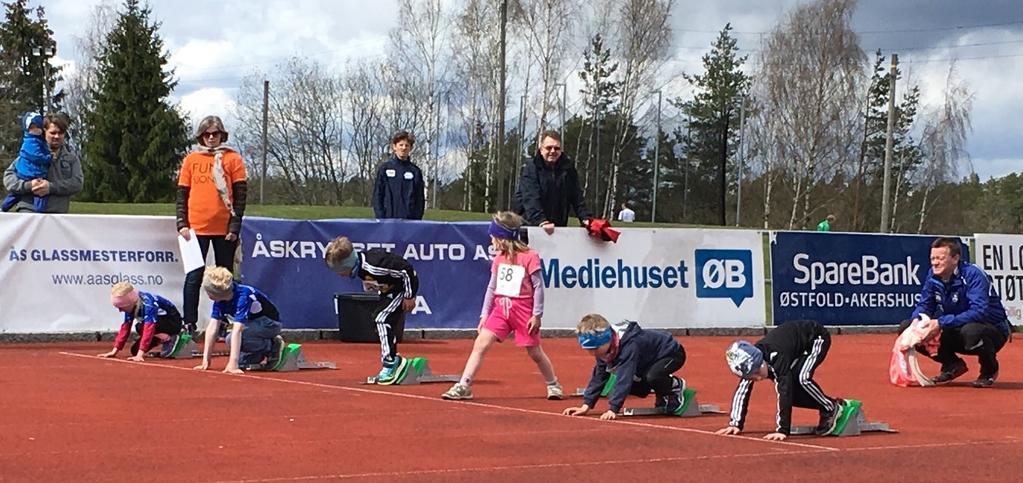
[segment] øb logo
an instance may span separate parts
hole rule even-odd
[[[696,249],[695,253],[696,271],[696,298],[729,298],[738,308],[744,300],[753,296],[752,277],[752,252],[747,250]]]

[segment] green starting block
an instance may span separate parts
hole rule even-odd
[[[616,383],[617,378],[615,373],[611,373],[609,378],[604,385],[598,397],[607,397],[613,388]],[[581,387],[576,389],[576,390],[571,396],[580,397],[584,396],[586,387]]]
[[[865,432],[874,432],[897,433],[898,431],[891,428],[888,423],[880,422],[868,422],[862,408],[862,401],[849,399],[845,401],[846,403],[835,430],[827,436],[837,436],[841,437],[852,436],[857,436]],[[815,427],[811,426],[796,426],[791,428],[790,435],[810,435],[815,434]]]
[[[450,382],[458,382],[460,379],[460,375],[451,374],[445,375],[437,375],[433,374],[428,361],[425,357],[416,357],[410,359],[405,371],[394,385],[413,385],[427,383]],[[377,384],[377,380],[376,376],[369,376],[363,384]]]
[[[623,408],[621,412],[621,416],[667,416],[690,417],[700,416],[704,414],[725,414],[718,405],[704,404],[699,404],[696,397],[697,391],[693,388],[686,388],[683,392],[683,405],[679,413],[668,414],[665,409],[660,407],[648,408]]]
[[[272,366],[263,370],[279,372],[292,372],[300,370],[317,369],[336,369],[336,363],[327,361],[315,362],[307,361],[301,348],[301,344],[295,343],[289,343],[285,348],[280,359]]]
[[[188,333],[183,333],[179,335],[174,347],[168,355],[164,355],[160,352],[149,352],[148,357],[161,357],[165,359],[185,359],[202,356],[202,351]],[[230,352],[222,351],[214,351],[210,356],[228,356]]]

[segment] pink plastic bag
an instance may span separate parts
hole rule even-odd
[[[920,386],[930,386],[934,384],[930,378],[924,375],[918,364],[915,347],[921,346],[930,354],[936,354],[940,346],[940,339],[941,331],[938,322],[925,314],[921,314],[919,319],[915,320],[895,340],[890,361],[889,374],[891,383],[899,387]]]
[[[891,383],[900,387],[906,387],[919,385],[910,368],[909,359],[908,354],[900,349],[900,343],[896,341],[891,354],[889,373]]]

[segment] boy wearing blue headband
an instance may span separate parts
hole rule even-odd
[[[829,434],[835,430],[844,408],[844,400],[828,397],[813,379],[814,372],[825,359],[831,344],[831,338],[826,328],[813,320],[799,320],[787,322],[775,328],[755,344],[740,340],[732,344],[726,351],[726,361],[731,371],[741,379],[733,397],[729,426],[716,432],[723,435],[737,435],[742,431],[754,382],[766,379],[774,379],[778,401],[777,426],[775,432],[765,435],[764,439],[779,441],[787,439],[791,429],[791,415],[793,406],[819,410],[820,420],[815,432],[819,435]]]
[[[400,256],[379,248],[356,252],[349,238],[342,236],[336,238],[329,243],[325,252],[325,262],[332,271],[343,277],[358,277],[366,284],[376,285],[380,290],[381,296],[391,299],[389,303],[378,309],[374,316],[381,345],[381,360],[382,368],[376,378],[377,384],[386,385],[394,384],[402,380],[408,368],[408,360],[397,354],[397,335],[387,320],[391,314],[400,309],[410,313],[415,307],[419,281],[416,272],[412,265]]]
[[[459,382],[455,384],[440,397],[450,400],[464,400],[473,398],[472,383],[486,353],[493,344],[505,340],[514,331],[516,345],[524,348],[530,357],[536,364],[546,384],[547,399],[563,399],[563,389],[557,379],[551,362],[540,345],[540,328],[543,311],[543,286],[540,256],[519,239],[519,229],[524,221],[520,216],[511,212],[498,212],[493,218],[489,229],[492,245],[497,254],[492,263],[491,276],[484,298],[478,329],[478,335]]]
[[[591,378],[584,393],[584,404],[580,407],[571,407],[564,410],[563,414],[573,416],[586,414],[594,407],[603,388],[613,372],[616,376],[616,382],[608,397],[609,409],[599,417],[603,420],[613,420],[621,410],[628,394],[644,398],[652,391],[656,394],[655,407],[662,408],[666,414],[682,415],[685,410],[684,398],[685,380],[672,375],[684,365],[686,357],[683,347],[670,335],[664,332],[642,329],[636,322],[624,321],[612,324],[599,314],[588,314],[581,320],[576,329],[580,346],[596,358]]]

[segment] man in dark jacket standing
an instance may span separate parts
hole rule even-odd
[[[423,218],[425,206],[425,185],[422,172],[418,166],[411,162],[410,155],[415,141],[413,135],[406,131],[400,131],[392,137],[391,143],[393,156],[379,166],[372,196],[372,203],[376,219],[393,218],[419,220]]]
[[[554,131],[545,131],[541,136],[538,154],[523,168],[518,187],[513,200],[513,209],[530,224],[543,228],[549,234],[553,234],[555,226],[567,226],[570,208],[584,225],[588,225],[592,215],[585,205],[577,171],[573,163],[562,150],[560,135]]]

